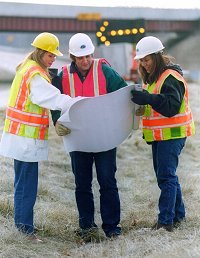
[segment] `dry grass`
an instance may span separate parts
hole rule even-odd
[[[191,101],[196,122],[196,136],[188,138],[186,146],[181,155],[178,172],[183,191],[187,213],[187,222],[174,232],[170,233],[163,230],[153,231],[150,228],[156,219],[157,215],[157,205],[159,193],[152,166],[151,151],[149,146],[142,140],[140,131],[135,131],[131,138],[127,139],[118,149],[118,169],[117,176],[122,208],[121,223],[123,230],[123,234],[119,239],[112,241],[106,240],[103,233],[100,229],[100,235],[95,236],[93,243],[84,244],[75,236],[74,231],[78,225],[78,221],[74,195],[74,179],[71,170],[69,158],[64,151],[61,139],[55,133],[52,125],[50,129],[49,151],[49,162],[40,162],[39,188],[37,202],[35,208],[35,224],[40,229],[39,235],[45,242],[41,244],[32,244],[23,235],[16,231],[13,222],[13,160],[0,156],[1,171],[0,184],[0,257],[13,258],[37,257],[42,258],[46,257],[101,258],[105,257],[112,258],[117,258],[121,257],[128,258],[138,257],[159,258],[177,257],[186,258],[190,257],[195,258],[200,258],[200,207],[199,203],[200,195],[200,165],[199,161],[200,145],[200,118],[198,113],[199,97],[199,86],[191,83],[190,87],[191,95]],[[96,209],[96,222],[101,227],[101,220],[99,210],[99,194],[97,181],[94,177],[94,189]],[[0,110],[0,134],[3,126],[4,110]]]

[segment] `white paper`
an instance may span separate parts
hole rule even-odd
[[[96,97],[91,97],[75,98],[69,110],[60,117],[58,121],[65,126],[71,129],[71,133],[68,135],[63,137],[64,145],[66,152],[76,151],[93,152],[99,152],[106,151],[115,147],[122,143],[130,134],[133,128],[133,121],[135,109],[135,104],[131,100],[131,91],[134,87],[134,85],[129,85],[114,92]]]

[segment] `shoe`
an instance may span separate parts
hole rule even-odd
[[[160,230],[158,229],[162,228],[169,232],[173,232],[173,224],[163,224],[159,222],[157,222],[153,225],[152,230]]]
[[[180,219],[176,221],[175,220],[173,224],[174,228],[179,228],[182,224],[186,222],[185,216],[184,218]]]
[[[84,242],[90,242],[95,241],[96,237],[97,239],[98,233],[98,228],[97,226],[93,226],[93,227],[86,229],[78,228],[80,229],[75,230],[75,234],[81,238]]]
[[[106,237],[111,238],[109,239],[113,238],[111,239],[116,238],[117,238],[121,235],[122,231],[121,233],[121,229],[122,228],[118,227],[117,228],[108,232],[106,232]]]
[[[34,227],[34,229],[33,233],[36,234],[39,232],[42,232],[44,230],[41,228]]]
[[[34,234],[28,234],[27,237],[27,239],[34,243],[41,243],[44,242],[40,239]]]

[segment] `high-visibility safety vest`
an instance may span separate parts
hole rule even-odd
[[[178,72],[171,69],[166,69],[162,74],[156,83],[154,82],[153,84],[144,86],[149,92],[155,94],[160,94],[162,86],[166,78],[170,75],[174,76],[177,80],[183,82],[185,89],[185,94],[184,94],[179,113],[172,117],[166,117],[157,112],[149,105],[145,105],[145,112],[142,120],[143,126],[143,133],[145,141],[149,142],[156,141],[168,140],[173,139],[182,138],[193,135],[195,132],[195,128],[193,119],[191,111],[189,104],[188,95],[188,89],[186,81],[184,79]]]
[[[94,59],[92,63],[92,65],[88,73],[84,82],[81,81],[77,73],[70,73],[70,65],[65,66],[62,68],[63,70],[62,85],[64,94],[70,95],[72,97],[82,96],[89,97],[97,96],[102,95],[107,93],[106,84],[106,80],[102,70],[102,63],[105,63],[109,65],[109,63],[104,59]]]
[[[30,82],[34,75],[38,74],[44,78],[50,83],[50,80],[45,70],[44,70],[34,61],[28,60],[23,66],[19,68],[13,81],[10,92],[10,95],[6,112],[6,116],[4,130],[6,132],[17,135],[37,139],[44,140],[48,139],[49,117],[49,112],[48,110],[37,105],[32,103],[30,99]]]

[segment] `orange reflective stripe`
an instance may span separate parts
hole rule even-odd
[[[193,125],[189,124],[187,126],[186,124],[186,129],[187,135],[192,135],[192,126]]]
[[[26,83],[23,79],[22,82],[20,86],[20,91],[19,89],[18,95],[16,101],[15,107],[22,109],[24,108],[26,101],[28,93],[28,88],[26,87]]]
[[[45,139],[45,135],[47,134],[48,130],[48,124],[47,126],[43,126],[43,124],[40,128],[39,135],[40,139]],[[43,109],[42,116],[42,117],[46,116],[45,113],[46,113],[45,109]]]
[[[166,117],[153,117],[149,119],[145,119],[145,116],[143,119],[143,127],[146,128],[150,128],[152,129],[157,127],[160,128],[165,128],[173,126],[178,126],[191,123],[192,119],[192,115],[190,111],[189,113],[183,114],[179,114],[175,116],[170,118]]]
[[[27,70],[23,77],[23,79],[20,86],[16,102],[15,107],[20,109],[24,108],[24,107],[26,103],[27,97],[29,92],[28,85],[30,83],[28,83],[33,74],[37,71],[39,71],[39,73],[44,74],[46,76],[48,75],[46,74],[45,74],[43,69],[38,66],[33,66],[29,69]]]
[[[160,93],[160,86],[162,86],[167,76],[172,75],[176,78],[184,83],[184,86],[186,82],[185,81],[183,77],[176,71],[171,69],[168,69],[164,71],[156,83],[156,86],[153,92],[154,93],[158,93],[156,94]]]
[[[40,136],[38,137],[41,139],[45,139],[45,136],[48,129],[47,127],[43,127],[41,128],[40,129],[40,133],[39,131]]]
[[[156,117],[154,118],[159,117],[160,117],[160,114],[154,110],[152,108],[151,111],[151,117]]]
[[[19,130],[20,126],[18,122],[12,121],[10,123],[9,132],[13,134],[17,134]]]
[[[156,129],[153,131],[154,137],[155,139],[159,141],[160,139],[161,141],[163,137],[162,134],[162,130],[160,129]]]
[[[41,115],[37,114],[29,113],[19,110],[16,109],[11,107],[8,107],[6,117],[11,120],[19,123],[23,122],[23,124],[38,126],[44,125],[48,126],[49,124],[49,120],[48,115],[43,115],[41,118]]]

